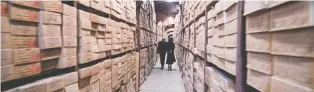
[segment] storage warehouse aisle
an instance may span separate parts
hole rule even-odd
[[[172,71],[168,71],[167,68],[166,68],[162,70],[160,68],[161,66],[159,60],[158,61],[151,73],[143,84],[141,85],[140,92],[185,92],[184,88],[184,84],[180,74],[179,68],[177,64],[178,63],[174,63],[172,67],[173,69]]]
[[[55,1],[1,1],[1,92],[266,92],[314,92],[314,1],[275,1],[267,0],[255,1],[223,0],[175,0],[167,1],[145,0],[85,0],[65,1],[57,0]],[[157,43],[163,39],[174,38],[176,62],[173,71],[162,70],[158,69],[160,65],[157,53]]]

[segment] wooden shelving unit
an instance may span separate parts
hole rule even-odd
[[[186,7],[184,7],[186,3],[181,3],[181,15],[179,24],[182,28],[177,30],[176,39],[176,44],[180,47],[176,50],[179,55],[177,55],[177,58],[181,58],[177,61],[179,61],[180,69],[182,78],[186,78],[190,77],[193,79],[192,84],[186,84],[185,83],[186,88],[190,88],[188,87],[192,85],[193,91],[193,92],[197,92],[201,91],[199,89],[195,89],[194,83],[195,83],[194,77],[198,76],[194,76],[194,72],[198,71],[194,67],[194,66],[196,62],[199,64],[204,64],[204,69],[202,70],[203,72],[206,67],[212,67],[217,70],[224,75],[231,79],[235,82],[235,88],[236,92],[244,92],[248,90],[252,90],[248,92],[256,92],[253,90],[245,83],[246,79],[246,69],[245,52],[244,48],[241,48],[245,45],[243,41],[246,41],[242,38],[243,36],[239,34],[241,34],[245,33],[243,27],[238,27],[238,36],[238,40],[242,39],[242,42],[239,42],[238,47],[238,56],[239,56],[236,62],[237,63],[236,67],[236,75],[230,73],[224,69],[220,68],[216,64],[212,63],[208,57],[208,55],[212,56],[212,54],[208,53],[207,52],[208,37],[208,31],[212,31],[213,30],[208,30],[208,16],[207,12],[209,12],[214,6],[217,2],[218,1],[204,1],[207,2],[211,2],[206,5],[206,6],[205,10],[203,10],[195,17],[186,23],[184,21],[184,16],[183,12]],[[206,37],[205,40],[196,40],[199,41],[204,41],[205,52],[204,55],[200,55],[200,53],[191,48],[190,45],[196,46],[195,42],[196,42],[195,36],[196,37],[194,30],[196,29],[195,24],[201,17],[205,17],[204,28],[205,33],[204,36]],[[238,5],[238,23],[239,25],[243,25],[244,19],[242,12],[243,14],[243,8],[244,4],[242,3],[245,1],[241,1],[237,3]],[[205,92],[208,90],[210,90],[205,82],[204,83],[204,89],[200,92]],[[188,61],[187,57],[189,53],[194,56],[193,57],[193,61]],[[190,67],[192,66],[193,70],[193,74],[191,77],[190,75],[188,70],[185,70],[192,68]],[[190,41],[194,41],[194,44],[190,44],[189,45]],[[190,65],[184,65],[189,63],[186,62],[191,62],[191,66]],[[192,10],[192,14],[195,14],[196,12]],[[203,74],[204,72],[204,79],[205,77],[206,79],[204,71]],[[191,35],[191,33],[194,33],[194,35]],[[191,38],[194,38],[194,40],[191,40]],[[188,44],[187,46],[185,45],[187,42]],[[191,25],[193,29],[189,29],[191,28]]]

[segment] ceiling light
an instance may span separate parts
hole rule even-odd
[[[165,0],[168,2],[173,2],[175,0]]]

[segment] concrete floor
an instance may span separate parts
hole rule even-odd
[[[152,72],[148,77],[147,79],[140,88],[140,92],[185,92],[184,85],[184,83],[181,77],[177,62],[172,65],[173,70],[172,71],[168,71],[167,69],[167,65],[164,66],[166,67],[162,70],[159,68],[161,67],[160,62],[157,62],[157,63],[152,71]]]

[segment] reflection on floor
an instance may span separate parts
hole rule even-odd
[[[165,65],[165,69],[161,70],[160,68],[161,66],[159,61],[155,66],[151,74],[149,75],[147,79],[140,88],[140,92],[185,92],[184,88],[184,84],[182,79],[181,78],[180,72],[178,67],[177,63],[174,63],[172,66],[173,70],[172,71],[168,71],[167,69],[167,65]]]

